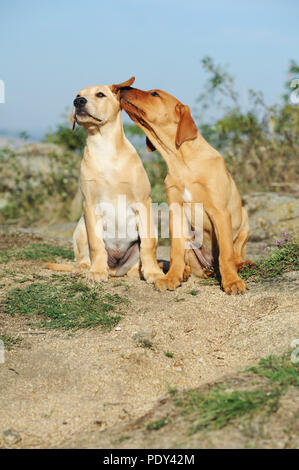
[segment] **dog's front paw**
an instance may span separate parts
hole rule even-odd
[[[142,273],[144,278],[147,282],[148,283],[153,283],[156,281],[165,277],[165,275],[162,270],[158,269],[157,270],[149,271],[150,272],[143,271]]]
[[[177,276],[167,276],[167,275],[164,277],[156,280],[155,283],[155,288],[158,290],[163,291],[161,292],[168,290],[174,290],[181,285],[181,279]]]
[[[107,282],[108,280],[108,270],[98,271],[97,272],[95,271],[90,270],[90,271],[86,273],[87,280],[93,283],[96,282]]]
[[[227,295],[228,294],[234,294],[234,295],[238,294],[242,294],[246,291],[247,287],[245,282],[241,279],[238,277],[235,279],[226,281],[222,279],[222,286]]]

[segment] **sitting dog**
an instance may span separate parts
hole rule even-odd
[[[87,139],[80,171],[80,186],[84,200],[84,213],[78,223],[73,236],[76,265],[47,263],[46,268],[58,271],[71,271],[84,272],[91,281],[106,281],[108,276],[137,275],[141,273],[146,281],[153,282],[164,275],[158,264],[156,258],[157,239],[153,229],[153,220],[151,212],[150,183],[137,152],[125,136],[121,119],[120,90],[134,82],[134,77],[123,83],[109,86],[90,86],[82,89],[73,102],[74,108],[70,118],[74,128],[76,122],[86,130]]]
[[[189,108],[174,97],[161,90],[145,91],[129,87],[121,90],[121,105],[131,118],[145,132],[147,148],[151,151],[157,149],[167,163],[168,173],[165,182],[166,193],[169,206],[176,204],[180,207],[179,216],[170,211],[170,234],[171,238],[170,269],[164,278],[159,279],[154,283],[161,292],[166,289],[173,290],[189,275],[190,271],[199,277],[207,277],[211,267],[219,267],[224,291],[228,294],[244,293],[247,284],[238,276],[238,270],[245,264],[252,264],[244,261],[245,249],[249,231],[247,212],[242,205],[240,196],[234,181],[227,169],[223,158],[199,133],[193,120]],[[191,228],[196,237],[201,231],[202,237],[200,246],[193,244],[183,235],[175,236],[172,231],[180,225]],[[183,206],[187,202],[192,204],[201,203],[203,207],[202,226],[196,225],[193,215],[187,216]]]

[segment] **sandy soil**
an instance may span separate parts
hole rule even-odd
[[[200,285],[197,279],[192,278],[175,292],[159,293],[143,281],[127,278],[110,280],[104,288],[109,292],[115,292],[129,299],[130,303],[124,316],[118,325],[122,330],[105,332],[98,328],[72,332],[39,330],[30,328],[23,317],[10,317],[0,312],[0,332],[8,335],[22,337],[22,344],[5,353],[5,363],[0,364],[0,447],[30,448],[93,447],[103,448],[122,447],[243,447],[245,443],[233,428],[229,440],[227,431],[201,442],[198,437],[185,438],[183,428],[176,424],[171,431],[162,430],[155,434],[144,432],[144,420],[151,416],[159,416],[161,405],[170,406],[165,399],[169,387],[186,388],[204,386],[231,375],[271,353],[277,354],[289,350],[291,341],[299,337],[298,303],[299,299],[298,288],[299,276],[295,273],[289,273],[277,281],[260,284],[250,283],[248,292],[243,296],[228,296],[216,285]],[[41,261],[13,261],[5,265],[1,278],[2,292],[14,286],[15,279],[21,274],[51,276],[51,272],[44,269]],[[294,415],[294,406],[299,407],[298,397],[285,395],[281,428],[286,426],[285,420],[289,413],[291,420]],[[279,447],[285,444],[278,432],[265,444],[262,439],[254,445]],[[143,335],[153,343],[152,349],[140,347],[136,339],[136,333]],[[26,233],[21,240],[9,241],[18,245],[32,242],[32,235]],[[9,429],[17,436],[8,441],[4,433]],[[254,257],[258,249],[252,244],[247,255]],[[167,248],[163,248],[158,257],[167,258]],[[200,292],[194,297],[188,292],[198,287]],[[130,439],[120,439],[129,429]],[[166,357],[165,352],[174,353],[172,358]]]

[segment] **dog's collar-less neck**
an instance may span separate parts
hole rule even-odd
[[[111,121],[103,121],[103,124],[87,131],[87,135],[86,148],[93,153],[94,156],[98,156],[103,152],[105,155],[110,152],[112,148],[114,148],[114,152],[117,156],[117,149],[123,146],[126,140],[121,119],[121,114],[119,113],[115,120]]]

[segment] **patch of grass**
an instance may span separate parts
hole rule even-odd
[[[18,345],[22,342],[22,338],[10,336],[11,335],[1,334],[0,336],[0,340],[3,341],[4,345],[7,350],[11,350],[14,346]]]
[[[119,438],[113,442],[116,444],[120,444],[125,441],[130,439],[132,437],[128,435],[123,435],[124,436],[120,436],[120,438]]]
[[[11,315],[20,314],[33,321],[39,320],[39,322],[32,325],[52,329],[60,328],[67,329],[72,329],[93,327],[99,325],[105,328],[110,329],[116,325],[120,319],[120,315],[115,313],[120,310],[120,306],[129,304],[127,299],[121,297],[117,294],[108,294],[102,292],[102,287],[98,286],[91,288],[82,282],[76,281],[66,276],[55,276],[55,278],[45,282],[32,283],[24,288],[17,288],[9,291],[4,302],[4,308],[5,312]]]
[[[172,386],[168,387],[168,391],[169,395],[174,396],[176,396],[178,392],[178,389],[175,387],[170,387]]]
[[[32,279],[24,277],[25,278],[22,278],[14,279],[14,282],[17,283],[21,284],[32,280]]]
[[[258,282],[267,279],[272,279],[277,277],[287,271],[295,270],[299,270],[299,244],[295,242],[286,242],[281,245],[281,247],[274,249],[269,257],[264,259],[260,259],[256,261],[256,266],[244,266],[239,273],[243,279]]]
[[[160,420],[158,420],[148,424],[147,426],[147,430],[152,431],[152,430],[156,431],[160,429],[168,424],[168,421],[166,417],[165,417]]]
[[[140,339],[140,341],[138,341],[138,346],[145,348],[152,349],[153,345],[153,344],[150,340],[146,339]]]
[[[260,360],[257,366],[251,367],[246,370],[254,373],[258,375],[266,378],[272,383],[277,382],[281,385],[285,386],[289,386],[291,385],[299,387],[299,364],[294,364],[290,362],[290,358],[291,352],[279,357],[272,355],[264,359]]]
[[[116,282],[112,285],[115,287],[121,287],[125,288],[122,290],[127,291],[131,288],[131,286],[127,284],[124,280],[121,280]]]
[[[193,390],[184,392],[182,397],[175,399],[175,403],[183,409],[183,413],[187,413],[195,412],[196,416],[192,428],[191,433],[204,430],[221,429],[234,419],[239,418],[245,415],[252,415],[258,410],[262,410],[267,407],[269,411],[277,410],[279,401],[280,393],[278,389],[268,392],[262,390],[244,391],[222,392],[215,388],[206,394]]]
[[[36,244],[30,245],[18,250],[7,250],[0,252],[0,262],[6,263],[12,259],[20,260],[35,259],[39,259],[43,261],[55,261],[55,257],[59,257],[71,260],[75,259],[74,258],[73,250],[66,248],[43,243],[41,244]]]
[[[266,379],[266,382],[263,381],[252,390],[239,390],[229,391],[225,390],[225,383],[220,387],[213,387],[209,392],[204,392],[197,390],[188,390],[181,393],[169,391],[173,398],[175,405],[179,406],[183,414],[191,415],[192,427],[190,433],[220,429],[224,427],[231,422],[238,420],[243,417],[251,417],[258,412],[265,412],[269,414],[276,412],[279,407],[280,398],[286,391],[289,386],[299,386],[299,368],[297,364],[293,364],[290,359],[290,352],[281,357],[271,356],[260,360],[257,366],[251,367],[245,370],[244,373],[254,373]]]
[[[168,351],[164,352],[165,356],[169,358],[173,358],[174,356],[175,355],[171,352]]]
[[[198,295],[199,291],[199,289],[193,289],[189,291],[188,294],[193,295],[191,296],[195,296]]]
[[[185,301],[185,298],[175,297],[174,300],[176,302],[180,302]]]

